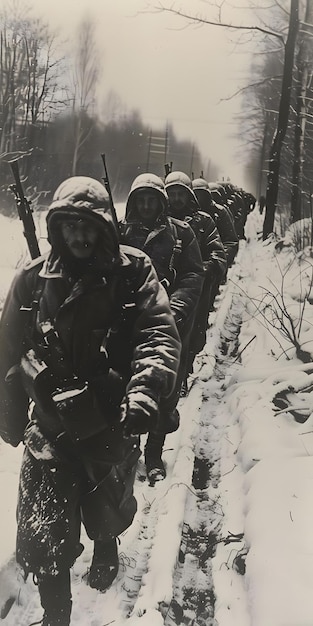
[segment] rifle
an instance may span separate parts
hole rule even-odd
[[[103,163],[105,175],[102,179],[104,183],[105,188],[109,196],[109,199],[112,216],[115,224],[119,232],[119,227],[117,215],[112,195],[111,188],[108,175],[107,166],[106,168],[105,154],[103,153],[102,152],[101,156]]]
[[[39,257],[41,253],[39,247],[36,235],[35,226],[29,201],[25,198],[19,174],[18,160],[10,162],[10,164],[15,181],[15,184],[10,185],[9,188],[14,194],[19,217],[19,218],[23,223],[24,229],[23,233],[27,241],[29,251],[32,259]]]
[[[168,176],[172,171],[173,163],[172,161],[169,163],[165,163],[164,167],[165,169],[165,176]]]

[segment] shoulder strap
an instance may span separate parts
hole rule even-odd
[[[172,217],[169,221],[171,229],[172,234],[175,240],[176,241],[178,237],[177,227],[173,220],[172,221]]]
[[[178,237],[178,232],[176,224],[171,219],[169,220],[170,224],[172,233],[175,241],[174,240],[174,245],[171,257],[169,264],[169,270],[174,273],[175,278],[176,276],[177,271],[176,268],[176,264],[179,257],[182,251],[182,241],[183,240]]]
[[[37,274],[34,282],[31,302],[29,306],[22,305],[20,309],[22,313],[23,311],[27,316],[27,321],[25,327],[25,340],[33,341],[33,336],[36,325],[36,318],[38,310],[40,298],[44,288],[45,282],[44,278]]]

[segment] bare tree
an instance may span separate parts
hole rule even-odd
[[[238,24],[234,24],[229,21],[224,21],[221,17],[221,9],[225,2],[221,2],[221,7],[219,7],[219,19],[209,19],[201,15],[196,15],[192,13],[186,12],[175,8],[174,4],[167,6],[160,1],[154,8],[156,12],[167,12],[183,18],[190,24],[202,24],[221,27],[237,31],[257,32],[272,36],[284,43],[284,35],[278,31],[265,26],[254,24],[246,25]]]
[[[293,68],[295,48],[299,22],[299,0],[291,0],[290,6],[289,27],[287,40],[285,46],[284,67],[279,109],[276,133],[270,150],[269,169],[266,197],[266,210],[263,228],[263,239],[266,239],[273,230],[277,202],[279,183],[280,160],[283,143],[287,128],[289,115],[293,73]]]
[[[48,113],[51,108],[57,82],[56,69],[59,62],[54,55],[53,48],[55,37],[49,33],[48,26],[39,19],[32,19],[26,7],[13,4],[1,13],[2,25],[0,32],[0,110],[2,130],[0,148],[1,152],[16,150],[24,143],[28,136],[30,126],[34,125]],[[16,132],[17,125],[19,130],[17,139]]]
[[[291,206],[291,223],[302,218],[303,216],[302,206],[303,188],[305,136],[308,119],[309,100],[308,95],[308,87],[312,81],[313,59],[313,2],[310,0],[306,0],[306,8],[304,21],[301,25],[299,31],[299,48],[297,58],[297,84],[296,107],[296,117],[294,147],[293,172],[292,183]]]
[[[256,24],[243,25],[231,23],[222,19],[221,14],[225,2],[221,2],[218,20],[206,19],[205,17],[176,9],[175,5],[167,6],[160,1],[155,10],[168,12],[185,19],[187,23],[192,24],[196,23],[227,28],[241,33],[245,32],[262,34],[266,37],[274,38],[284,50],[284,57],[280,98],[274,139],[270,149],[267,182],[267,208],[263,228],[263,237],[266,238],[273,229],[279,185],[279,179],[281,152],[288,123],[293,72],[293,66],[294,54],[298,25],[299,0],[291,0],[288,32],[286,42],[284,28],[269,27],[261,20]],[[268,5],[268,9],[278,8],[284,12],[284,7],[277,1],[272,5]],[[264,129],[268,130],[268,116],[264,116]],[[259,146],[263,146],[264,155],[265,151],[264,142],[259,137]],[[261,45],[258,50],[261,51]],[[253,139],[256,140],[256,134]]]
[[[74,85],[73,107],[74,115],[74,141],[72,171],[72,175],[76,174],[79,161],[82,149],[90,133],[92,126],[92,122],[89,114],[93,112],[96,91],[98,79],[98,70],[99,62],[98,55],[94,39],[94,24],[88,17],[82,21],[79,29],[77,43],[75,63],[73,79]]]

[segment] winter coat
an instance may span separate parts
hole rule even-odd
[[[200,249],[205,270],[207,274],[214,277],[217,283],[221,282],[226,275],[227,267],[227,260],[225,250],[219,234],[212,217],[201,211],[196,211],[189,215],[185,215],[185,221],[190,225],[196,236]]]
[[[243,199],[241,195],[235,186],[229,183],[224,183],[222,184],[226,197],[226,202],[225,204],[231,212],[233,218],[235,230],[238,237],[241,240],[244,236],[244,228],[246,217]]]
[[[238,251],[239,244],[237,235],[235,231],[234,224],[227,211],[223,206],[213,201],[211,197],[210,191],[203,187],[194,189],[195,194],[201,207],[201,210],[209,215],[213,219],[216,226],[225,250],[227,261],[227,267],[231,266]]]
[[[161,282],[165,285],[169,297],[171,309],[181,337],[184,335],[184,329],[188,329],[192,321],[197,304],[200,296],[203,283],[203,265],[198,244],[194,234],[189,225],[179,220],[167,217],[163,212],[157,220],[152,230],[142,224],[132,207],[129,198],[126,205],[125,218],[120,225],[122,242],[128,243],[144,251],[151,259]]]
[[[212,200],[217,204],[223,206],[232,222],[235,229],[234,216],[228,201],[228,196],[224,187],[221,183],[216,183],[210,182],[212,183],[208,183],[208,189],[210,193]],[[236,228],[235,231],[236,233]]]
[[[171,312],[166,292],[160,284],[149,258],[142,251],[126,246],[118,246],[117,234],[110,212],[86,207],[86,202],[82,203],[77,189],[75,199],[69,195],[67,208],[64,197],[54,203],[47,219],[49,238],[53,246],[48,258],[40,258],[18,272],[7,297],[1,318],[0,335],[1,436],[15,446],[21,440],[27,420],[29,397],[18,372],[22,356],[30,346],[38,346],[38,356],[47,362],[50,368],[54,369],[53,359],[46,353],[43,329],[47,320],[51,320],[60,338],[72,371],[80,380],[89,382],[100,403],[104,401],[106,418],[103,425],[93,425],[92,419],[87,420],[84,438],[88,443],[88,428],[91,436],[104,427],[109,435],[113,421],[117,419],[120,401],[125,393],[128,404],[141,393],[156,399],[170,395],[175,384],[180,352],[180,341]],[[59,221],[64,212],[90,218],[103,230],[103,239],[110,239],[106,244],[107,255],[100,249],[92,270],[79,277],[75,276],[62,260],[58,235]],[[44,431],[55,436],[64,429],[50,399],[42,393],[35,407],[35,418]],[[38,304],[33,300],[39,283],[41,291]],[[35,333],[28,331],[36,317]],[[99,374],[101,391],[97,393],[97,378]],[[11,384],[4,382],[9,371]],[[105,379],[107,381],[105,391],[101,393]]]
[[[35,261],[17,273],[4,305],[0,327],[0,433],[4,440],[16,446],[23,437],[25,446],[20,475],[17,515],[16,559],[27,575],[30,570],[38,576],[53,575],[70,567],[81,552],[80,529],[82,520],[90,539],[105,541],[122,533],[132,522],[137,506],[133,491],[137,461],[140,455],[139,436],[126,437],[120,411],[121,401],[127,417],[131,412],[144,421],[144,428],[157,430],[158,401],[172,394],[176,381],[181,345],[165,289],[161,286],[149,257],[141,251],[118,244],[118,232],[110,210],[106,191],[98,181],[84,177],[74,177],[60,184],[47,217],[48,238],[51,244],[50,254]],[[68,229],[74,218],[96,226],[97,242],[86,259],[70,254],[64,239],[62,225],[68,219]],[[30,421],[27,416],[30,397],[34,403]]]
[[[120,225],[121,240],[131,244],[146,252],[152,260],[160,281],[165,285],[169,298],[171,307],[182,344],[180,363],[177,374],[176,385],[170,397],[166,400],[160,403],[160,413],[166,422],[172,420],[179,397],[181,385],[185,377],[186,363],[188,352],[189,341],[199,300],[201,295],[204,279],[203,263],[198,243],[192,229],[184,222],[168,217],[168,199],[162,179],[152,174],[141,174],[134,180],[126,203],[125,218]],[[159,200],[158,207],[159,212],[151,224],[143,221],[138,211],[136,200],[136,195],[139,190],[143,190],[154,193]],[[177,428],[174,418],[173,429]]]
[[[168,173],[165,180],[165,188],[170,198],[169,213],[184,220],[191,226],[199,245],[205,272],[205,276],[201,294],[195,314],[193,326],[191,333],[185,371],[186,376],[192,371],[192,364],[195,356],[205,345],[209,311],[212,305],[218,286],[226,276],[227,270],[227,262],[225,250],[217,229],[213,220],[210,216],[200,210],[200,206],[192,187],[192,182],[188,175],[180,171]],[[171,195],[171,188],[174,193]]]
[[[190,197],[190,201],[179,218],[187,222],[194,232],[199,245],[207,280],[211,278],[213,282],[220,283],[226,275],[227,269],[227,263],[225,250],[217,229],[213,220],[210,216],[200,210],[200,207],[196,197],[191,187],[191,180],[189,185],[189,177],[180,172],[173,172],[167,176],[165,188],[167,190],[170,186],[180,185],[186,189]],[[169,211],[171,215],[171,207]]]

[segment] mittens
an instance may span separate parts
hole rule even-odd
[[[121,406],[122,416],[121,421],[123,425],[123,433],[125,437],[134,436],[147,433],[155,427],[159,415],[158,398],[152,395],[139,391],[130,393]]]

